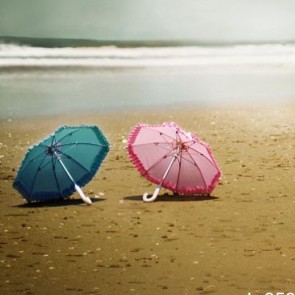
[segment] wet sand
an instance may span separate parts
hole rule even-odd
[[[148,111],[115,113],[93,116],[64,116],[1,120],[0,126],[0,208],[0,286],[1,294],[188,294],[263,294],[276,291],[295,292],[295,238],[295,216],[294,212],[295,200],[295,105],[281,105],[265,108],[261,107],[176,110],[152,112]],[[28,147],[56,129],[61,124],[98,124],[112,143],[112,149],[93,180],[84,189],[94,202],[90,207],[81,202],[75,194],[72,200],[36,205],[27,205],[11,186],[18,167]],[[147,204],[142,202],[141,196],[144,191],[152,192],[154,186],[141,177],[130,162],[125,147],[125,142],[131,129],[138,121],[150,123],[173,121],[210,144],[223,175],[222,180],[211,197],[177,197],[164,190],[156,203]]]

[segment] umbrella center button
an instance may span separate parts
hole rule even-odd
[[[46,154],[46,155],[51,156],[55,155],[56,153],[59,154],[60,154],[60,150],[59,150],[58,146],[50,146],[45,150]]]
[[[51,157],[54,153],[54,147],[51,146],[47,148],[46,153],[47,155],[51,155]]]
[[[176,153],[179,154],[181,151],[186,150],[187,150],[187,145],[183,142],[179,140],[175,140],[172,142],[172,146]]]

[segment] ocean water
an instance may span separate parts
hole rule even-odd
[[[42,48],[14,45],[0,44],[0,118],[21,117],[35,115],[47,115],[89,112],[94,113],[144,108],[148,109],[159,108],[164,111],[171,107],[188,106],[220,106],[287,103],[295,101],[295,45],[253,45],[218,47],[190,47],[126,48],[107,47],[89,48]]]

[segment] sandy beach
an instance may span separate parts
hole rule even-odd
[[[191,294],[245,295],[272,292],[295,292],[295,239],[294,191],[295,187],[295,105],[277,105],[265,107],[208,108],[178,109],[150,111],[129,111],[87,116],[88,115],[28,117],[21,119],[5,119],[0,122],[0,175],[1,181],[0,196],[0,294],[9,294]],[[94,179],[85,187],[85,191],[94,201],[93,206],[86,206],[75,194],[73,199],[59,202],[27,205],[11,185],[20,163],[28,147],[54,131],[59,126],[65,124],[96,124],[103,130],[112,145],[111,150]],[[146,204],[140,198],[145,191],[153,192],[154,186],[141,177],[129,160],[125,147],[128,134],[137,122],[158,123],[164,121],[175,121],[183,128],[194,133],[209,144],[222,171],[222,179],[211,197],[186,197],[174,196],[168,191],[163,190],[157,202]]]

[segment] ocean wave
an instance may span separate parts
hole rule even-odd
[[[154,47],[120,48],[113,46],[86,48],[81,47],[77,48],[49,48],[33,47],[9,44],[0,44],[0,67],[63,67],[67,66],[92,67],[132,67],[145,66],[149,67],[156,66],[174,66],[231,65],[263,65],[287,67],[295,68],[295,45],[283,45],[279,44],[271,45],[244,45],[217,47]]]

